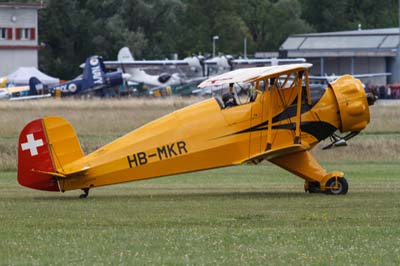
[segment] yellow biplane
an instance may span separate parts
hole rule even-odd
[[[198,86],[230,86],[230,92],[221,98],[212,98],[174,112],[139,128],[88,155],[84,155],[73,128],[65,119],[58,117],[47,117],[30,122],[22,131],[19,138],[18,159],[18,180],[21,185],[36,189],[63,192],[80,188],[85,192],[80,197],[87,197],[90,188],[207,169],[241,164],[247,162],[259,163],[263,160],[267,160],[297,175],[305,180],[305,190],[311,192],[325,192],[331,194],[347,194],[348,184],[342,172],[328,172],[314,159],[309,150],[322,140],[330,137],[334,140],[328,147],[339,146],[365,128],[370,119],[369,106],[374,101],[366,96],[362,83],[348,75],[341,77],[318,93],[311,92],[308,80],[308,69],[313,65],[305,63],[299,64],[241,69],[210,78]],[[241,84],[248,83],[253,84],[254,88],[246,101],[241,103],[233,88],[235,83]],[[349,133],[343,137],[336,134],[336,130]]]

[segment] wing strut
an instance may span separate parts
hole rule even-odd
[[[305,72],[305,83],[306,89],[307,103],[310,107],[311,103],[312,105],[311,100],[311,96],[309,82],[309,74],[307,69]]]
[[[271,97],[272,91],[275,87],[276,78],[271,78],[270,80],[270,84],[269,86],[267,85],[266,95],[267,99],[266,99],[268,111],[267,122],[267,142],[266,151],[270,150],[272,147],[272,110]],[[264,81],[268,84],[268,80]]]
[[[304,73],[303,71],[299,71],[297,77],[297,84],[298,90],[297,101],[297,105],[296,124],[296,128],[295,133],[294,144],[299,144],[301,143],[300,136],[300,132],[301,114],[302,94],[302,77]]]

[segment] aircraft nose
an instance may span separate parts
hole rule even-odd
[[[348,75],[344,75],[331,84],[338,103],[340,117],[341,123],[340,132],[358,132],[364,129],[369,122],[370,119],[369,108],[370,103],[366,94],[364,88],[362,84],[358,79],[354,79],[353,77]],[[371,104],[374,102],[372,97],[371,99]]]

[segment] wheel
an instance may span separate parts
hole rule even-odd
[[[78,197],[81,199],[86,199],[88,196],[89,192],[89,188],[84,188],[86,189],[82,189],[84,193],[85,194],[82,194]]]
[[[319,183],[317,182],[311,182],[307,183],[306,181],[305,186],[305,191],[311,193],[317,193],[321,192],[320,189]]]
[[[347,181],[344,177],[338,178],[334,177],[330,179],[329,179],[326,184],[326,193],[328,194],[339,195],[343,195],[347,193],[348,191],[348,185]],[[336,178],[337,180],[337,187],[335,187],[336,183]]]

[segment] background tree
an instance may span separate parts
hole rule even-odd
[[[177,50],[176,42],[181,36],[177,35],[175,30],[179,25],[178,14],[183,12],[184,4],[179,0],[149,0],[145,1],[139,0],[133,1],[125,0],[121,6],[121,15],[124,19],[127,26],[130,31],[142,33],[147,41],[142,48],[142,51],[135,51],[135,56],[140,58],[145,54],[147,59],[162,58],[168,56]]]
[[[216,50],[220,53],[241,55],[243,50],[243,40],[247,37],[249,50],[252,48],[252,38],[248,27],[243,19],[239,5],[240,1],[236,0],[227,1],[197,0],[187,0],[185,7],[185,11],[180,17],[180,26],[179,31],[182,37],[179,41],[180,53],[186,56],[193,54],[197,54],[201,53],[207,55],[211,55],[212,51],[213,36],[217,36],[220,38],[216,42]]]
[[[302,17],[304,19],[309,23],[319,32],[323,32],[349,30],[354,30],[358,28],[358,24],[361,24],[363,29],[377,28],[396,27],[398,26],[398,0],[383,0],[379,1],[373,0],[338,0],[334,1],[324,0],[300,0],[303,8]]]
[[[218,34],[217,51],[227,54],[243,55],[243,39],[247,37],[248,55],[258,51],[277,51],[279,47],[288,36],[295,33],[336,31],[357,29],[359,23],[364,29],[371,28],[398,27],[397,0],[339,0],[335,1],[327,0],[197,0],[79,0],[47,0],[45,9],[40,10],[39,19],[40,34],[39,39],[43,47],[40,51],[40,68],[49,74],[69,80],[82,72],[79,66],[87,56],[98,54],[107,59],[115,59],[120,48],[127,45],[137,59],[170,58],[174,52],[181,58],[195,54],[212,54],[212,37]],[[21,0],[21,2],[30,2],[34,0]],[[9,0],[0,0],[1,3]]]
[[[255,44],[255,50],[260,51],[276,51],[283,42],[290,34],[310,32],[315,31],[305,20],[301,18],[301,4],[296,0],[280,0],[276,1],[264,0],[250,0],[247,2],[241,2],[240,10],[243,10],[242,16],[249,27]]]
[[[40,66],[44,71],[53,75],[69,79],[81,73],[81,71],[78,66],[89,56],[95,54],[101,55],[107,59],[115,59],[119,49],[124,46],[129,46],[135,53],[141,51],[145,48],[147,41],[142,31],[131,31],[126,24],[124,18],[121,14],[121,6],[110,0],[101,1],[91,0],[71,0],[69,1],[49,1],[46,8],[40,11],[39,28],[40,26],[40,40],[44,47],[40,53]]]

